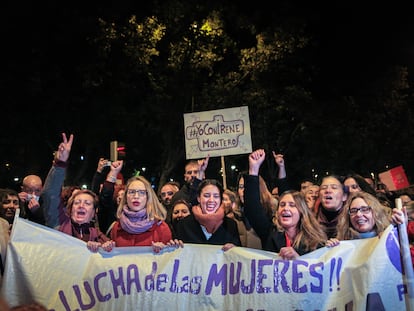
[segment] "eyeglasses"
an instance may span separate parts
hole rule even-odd
[[[186,171],[186,175],[198,174],[199,172],[199,170],[188,170],[190,171]]]
[[[12,203],[13,205],[17,205],[19,204],[19,200],[15,200],[5,199],[7,200],[3,200],[2,203],[4,205],[6,205]]]
[[[128,189],[127,191],[127,195],[134,196],[136,195],[134,194],[138,194],[138,197],[145,197],[143,196],[147,195],[147,191],[146,190],[138,189]]]
[[[161,197],[166,197],[168,195],[169,196],[173,196],[174,194],[174,192],[170,191],[166,192],[162,192],[161,194]]]
[[[371,207],[369,206],[362,206],[358,208],[350,208],[348,211],[349,215],[356,215],[358,212],[359,211],[363,214],[365,215],[370,213],[371,211]]]

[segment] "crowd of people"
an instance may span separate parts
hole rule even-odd
[[[410,241],[414,243],[414,207],[413,194],[407,191],[391,192],[383,188],[377,190],[371,179],[354,173],[345,176],[327,175],[318,183],[313,180],[304,180],[297,186],[290,184],[283,155],[272,152],[272,157],[278,167],[277,183],[271,190],[260,174],[260,168],[266,157],[265,149],[257,149],[247,156],[248,170],[239,174],[236,189],[224,189],[219,180],[207,178],[208,158],[188,161],[184,169],[184,182],[169,181],[156,191],[144,176],[133,176],[125,182],[122,177],[123,160],[111,161],[100,157],[90,190],[74,185],[65,185],[66,170],[70,167],[69,159],[74,137],[62,133],[62,141],[55,152],[49,172],[44,182],[38,175],[28,175],[23,179],[20,192],[6,188],[0,189],[0,267],[3,274],[9,237],[16,211],[20,212],[19,216],[60,231],[74,238],[81,239],[92,253],[101,249],[110,253],[114,247],[137,246],[150,246],[156,254],[167,248],[177,249],[188,243],[221,245],[223,252],[235,247],[245,247],[275,252],[284,260],[292,260],[321,247],[334,247],[344,240],[378,237],[391,224],[398,225],[406,222]],[[394,201],[398,196],[402,201],[402,211],[394,207]]]

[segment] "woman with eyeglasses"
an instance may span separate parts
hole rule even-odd
[[[166,247],[183,247],[182,241],[176,240],[172,240],[172,234],[169,226],[165,220],[168,213],[159,200],[149,181],[144,176],[134,176],[128,180],[125,188],[125,192],[117,208],[117,220],[113,226],[110,235],[112,239],[118,247],[135,246],[152,246],[155,253],[159,252]]]
[[[390,224],[390,218],[386,207],[384,207],[376,197],[366,192],[361,191],[350,194],[338,219],[337,230],[337,234],[336,238],[331,238],[326,242],[326,246],[330,247],[338,245],[340,240],[348,240],[368,238],[379,236]]]

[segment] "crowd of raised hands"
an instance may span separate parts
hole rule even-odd
[[[356,174],[351,174],[344,177],[333,175],[324,176],[320,184],[313,183],[308,180],[303,182],[300,191],[291,190],[288,185],[286,189],[279,190],[278,206],[273,218],[267,221],[259,200],[258,179],[260,167],[264,161],[266,154],[265,149],[259,149],[252,152],[249,156],[249,170],[248,175],[244,177],[244,205],[246,216],[251,222],[256,231],[262,238],[264,249],[278,252],[283,259],[293,259],[305,253],[323,246],[332,247],[339,245],[341,240],[361,239],[380,236],[391,225],[402,225],[403,230],[406,225],[410,242],[414,242],[414,222],[409,221],[413,206],[412,197],[406,192],[401,192],[385,201],[382,190],[377,196],[375,189],[369,186],[362,177]],[[402,208],[394,207],[391,199],[402,200]],[[283,172],[282,179],[287,177],[283,159]],[[273,156],[277,165],[277,156],[273,151]]]
[[[62,133],[62,140],[54,154],[52,165],[43,186],[36,175],[27,176],[26,185],[31,191],[13,192],[2,191],[2,217],[11,224],[14,216],[12,205],[24,203],[23,216],[85,241],[88,249],[93,252],[101,251],[110,252],[117,246],[150,246],[155,254],[167,249],[177,249],[188,243],[211,244],[222,245],[223,252],[237,246],[256,248],[275,252],[284,259],[290,260],[324,246],[333,247],[346,240],[379,236],[390,225],[408,224],[409,212],[407,203],[400,209],[387,206],[354,175],[345,178],[334,175],[324,176],[320,183],[305,180],[300,189],[291,186],[286,172],[284,155],[272,151],[271,155],[278,168],[278,193],[273,197],[259,171],[266,157],[265,149],[257,149],[247,156],[248,168],[239,178],[236,190],[224,189],[218,180],[205,178],[209,158],[189,161],[184,169],[184,184],[169,182],[162,186],[157,193],[144,176],[133,176],[124,182],[122,177],[123,160],[109,161],[103,157],[99,159],[96,172],[93,177],[91,190],[64,185],[66,170],[70,167],[69,158],[75,136]],[[407,193],[406,203],[412,200]],[[37,221],[40,212],[43,219]]]

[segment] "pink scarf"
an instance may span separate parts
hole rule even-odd
[[[149,230],[153,225],[155,220],[149,220],[147,216],[147,212],[145,208],[139,211],[132,211],[128,209],[126,204],[123,208],[123,212],[120,218],[120,222],[122,229],[131,234],[137,234],[145,232]]]
[[[224,217],[225,215],[224,208],[222,205],[218,208],[214,214],[205,214],[203,213],[201,207],[198,205],[196,205],[192,207],[192,212],[195,218],[200,224],[206,228],[207,232],[212,234],[213,233],[218,229],[223,222]]]

